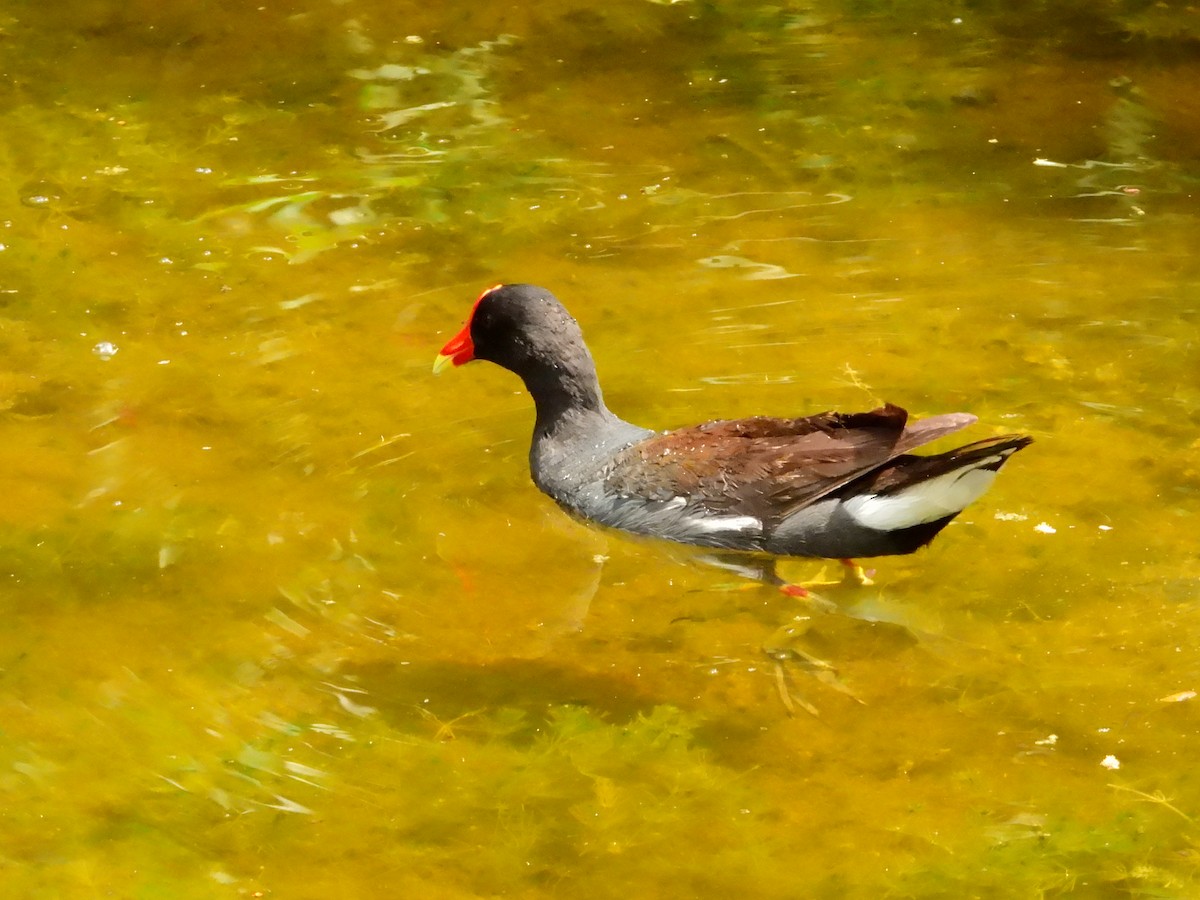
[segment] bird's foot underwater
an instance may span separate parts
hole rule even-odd
[[[842,583],[852,583],[861,586],[871,586],[875,584],[873,577],[875,573],[875,569],[867,569],[857,563],[852,559],[844,558],[838,561],[843,565]]]
[[[819,710],[796,692],[788,670],[793,667],[799,667],[819,682],[859,702],[864,703],[841,680],[835,667],[830,663],[811,654],[799,646],[799,641],[803,639],[812,623],[812,616],[798,615],[774,631],[762,645],[763,651],[774,663],[776,686],[780,699],[788,713],[794,717],[797,706],[814,716],[819,716]]]

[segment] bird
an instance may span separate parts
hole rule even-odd
[[[853,567],[857,559],[913,553],[926,545],[968,505],[983,495],[1009,457],[1033,442],[1025,433],[987,437],[938,454],[916,455],[910,451],[976,423],[976,416],[958,411],[911,421],[903,408],[890,403],[865,412],[826,412],[795,418],[764,416],[716,421],[660,432],[622,420],[605,405],[595,363],[577,321],[549,290],[530,284],[497,284],[480,293],[461,330],[444,345],[433,364],[435,373],[476,360],[490,361],[520,376],[537,410],[528,462],[534,484],[562,508],[582,519],[625,532],[768,560],[763,579],[786,586],[773,572],[776,557],[836,558]]]

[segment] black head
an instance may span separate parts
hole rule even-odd
[[[457,366],[476,359],[490,361],[522,375],[528,368],[547,365],[569,368],[573,357],[582,357],[591,363],[579,326],[557,299],[543,288],[527,284],[496,285],[483,292],[476,301],[462,330],[443,348],[439,361],[445,359]]]
[[[476,359],[489,361],[519,374],[539,406],[539,419],[550,412],[574,409],[602,409],[603,405],[592,358],[585,344],[580,327],[558,300],[544,288],[526,284],[508,284],[491,287],[480,295],[461,331],[445,345],[435,364],[435,372],[450,364],[457,366]]]

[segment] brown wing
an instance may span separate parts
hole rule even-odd
[[[712,510],[775,519],[786,515],[916,447],[972,424],[976,417],[961,413],[935,416],[907,426],[907,412],[890,404],[870,412],[849,414],[828,412],[806,418],[786,419],[764,417],[712,422],[655,436],[630,447],[617,457],[606,483],[618,494],[662,501],[681,496]]]

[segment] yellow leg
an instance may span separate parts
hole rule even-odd
[[[813,578],[795,582],[787,581],[776,574],[774,559],[768,568],[766,580],[777,585],[780,591],[789,596],[806,599],[813,598],[823,605],[825,601],[811,589],[816,587],[838,585],[870,586],[875,584],[871,577],[875,570],[866,570],[851,559],[838,560],[842,567],[841,578],[827,578],[827,566],[822,566]]]
[[[870,586],[875,583],[870,576],[874,574],[874,570],[868,571],[852,559],[844,558],[839,561],[844,568],[843,582],[852,581],[860,586]]]

